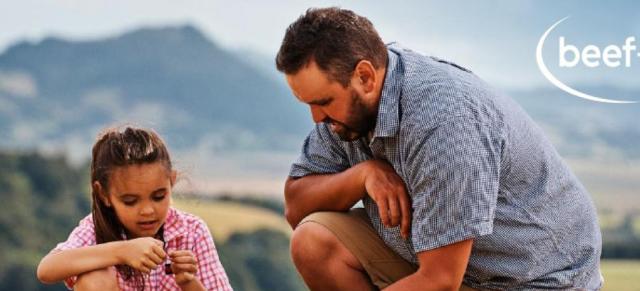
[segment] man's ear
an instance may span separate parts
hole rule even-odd
[[[97,181],[95,181],[92,185],[93,191],[105,206],[110,207],[111,207],[111,203],[107,194],[101,184]]]
[[[375,85],[377,81],[378,75],[377,77],[375,68],[371,62],[366,60],[359,61],[354,70],[354,75],[352,79],[352,85],[356,85],[353,87],[360,87],[363,93],[367,94],[375,90]],[[355,80],[355,84],[353,83]]]

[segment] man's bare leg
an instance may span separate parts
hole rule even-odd
[[[340,241],[332,232],[322,225],[314,222],[307,222],[300,225],[295,229],[291,239],[291,252],[294,264],[308,286],[312,290],[378,290],[370,281],[361,264],[357,259]]]

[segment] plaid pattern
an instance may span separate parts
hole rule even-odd
[[[225,272],[219,260],[214,243],[207,226],[202,220],[195,216],[170,207],[164,226],[165,251],[168,253],[173,250],[191,250],[196,258],[198,265],[197,277],[207,290],[232,290]],[[94,227],[92,216],[88,214],[71,233],[67,241],[58,244],[52,251],[53,252],[95,245],[96,243]],[[171,262],[167,256],[166,261],[155,269],[148,275],[144,275],[145,286],[143,290],[181,290],[175,282],[174,275],[165,273],[163,265]],[[124,291],[129,290],[138,290],[132,281],[125,281],[118,273],[117,277],[120,289]],[[71,290],[78,277],[74,276],[65,280],[65,285]]]
[[[401,239],[399,227],[385,228],[381,222],[376,204],[367,195],[363,203],[375,229],[388,246],[408,261],[417,264],[417,253],[474,237],[474,244],[463,284],[479,289],[518,290],[583,288],[596,291],[602,284],[599,267],[601,239],[594,206],[589,195],[536,125],[512,99],[497,93],[467,69],[446,61],[418,54],[395,44],[390,44],[388,64],[375,127],[371,138],[365,137],[352,142],[341,141],[325,124],[317,124],[303,143],[301,154],[290,170],[290,177],[301,177],[306,175],[341,172],[360,162],[374,158],[388,161],[404,181],[411,197],[413,210],[411,240]]]

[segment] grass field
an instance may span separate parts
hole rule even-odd
[[[291,230],[283,217],[262,208],[231,202],[208,202],[196,200],[175,199],[174,204],[175,207],[194,214],[205,220],[213,234],[216,241],[224,242],[233,232],[249,232],[261,228],[277,229],[285,233],[290,234]],[[603,290],[610,291],[640,291],[640,260],[636,261],[622,260],[606,260],[602,262],[602,269],[605,280],[605,284]]]
[[[263,208],[231,202],[220,202],[222,201],[211,202],[196,200],[174,199],[173,203],[175,207],[198,216],[206,222],[213,235],[216,242],[224,242],[229,236],[235,232],[250,232],[262,228],[274,229],[279,230],[287,234],[291,232],[290,226],[286,222],[283,217]]]
[[[625,260],[604,260],[602,263],[602,269],[605,280],[605,282],[603,290],[608,291],[629,291],[633,290],[636,291],[640,290],[640,260],[635,261]]]

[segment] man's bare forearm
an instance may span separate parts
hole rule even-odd
[[[417,253],[420,268],[415,273],[404,278],[385,288],[384,291],[409,290],[459,290],[467,267],[473,244],[473,239],[469,239],[427,251]]]
[[[295,179],[290,177],[287,181],[285,187],[285,215],[290,225],[295,228],[302,219],[313,212],[322,211],[345,211],[349,209],[356,203],[363,198],[365,194],[364,178],[369,162],[362,162],[340,173],[332,174],[311,175]]]

